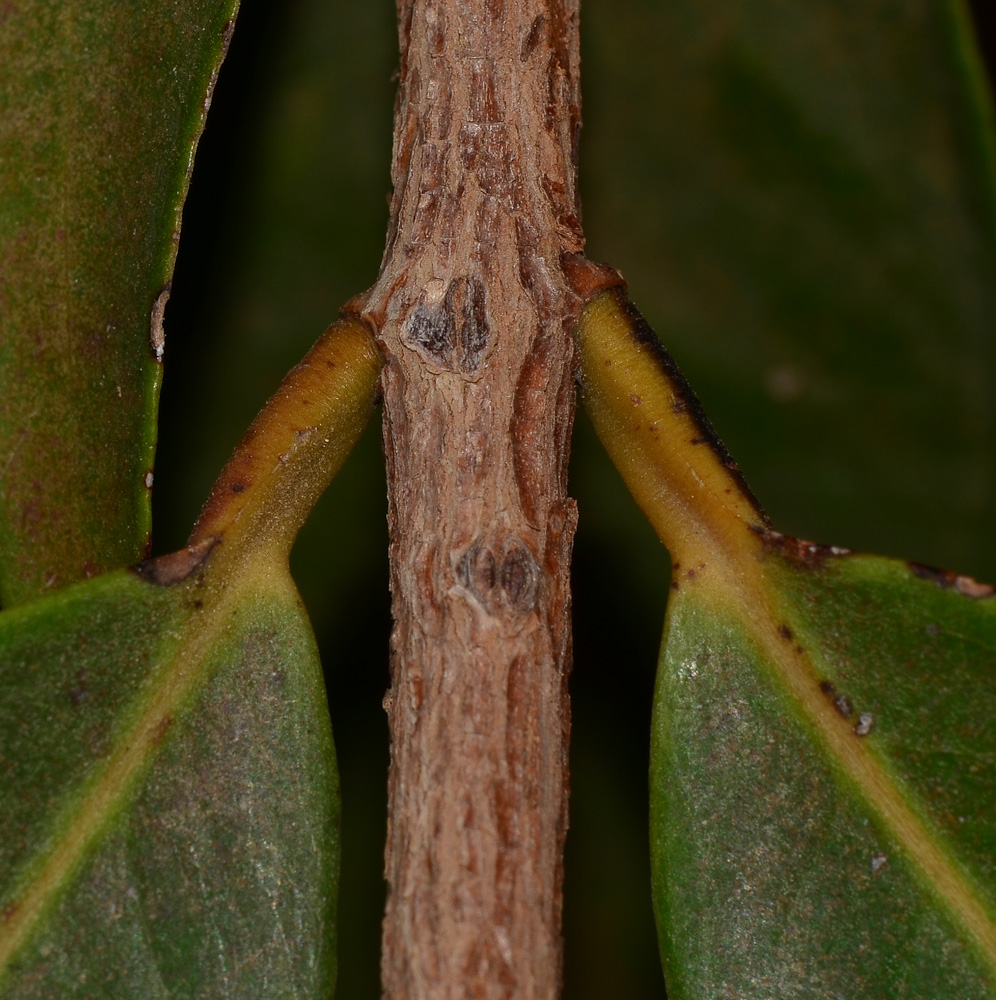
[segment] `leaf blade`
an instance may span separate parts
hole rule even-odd
[[[76,603],[61,642],[70,655],[45,657],[42,672],[70,672],[48,688],[62,696],[79,669],[107,663],[122,641],[145,651],[151,670],[133,689],[134,700],[106,751],[65,777],[52,766],[43,771],[48,783],[82,787],[59,809],[60,788],[51,791],[31,828],[16,838],[42,847],[5,870],[21,875],[4,886],[3,962],[5,996],[87,995],[141,996],[150,983],[159,983],[152,996],[203,990],[203,995],[314,996],[329,994],[334,980],[334,942],[331,937],[338,860],[337,797],[334,757],[317,652],[300,602],[288,578],[251,579],[232,589],[214,612],[194,605],[205,597],[203,577],[164,589],[124,571],[75,587],[66,595]],[[49,598],[30,606],[37,628],[26,628],[22,616],[2,630],[3,664],[10,670],[37,660],[34,643],[53,644]],[[2,707],[8,733],[12,717],[32,715],[15,683],[6,685]],[[198,616],[216,619],[202,624],[200,658],[190,642],[176,641]],[[57,749],[66,736],[44,702],[33,711],[47,721]],[[131,677],[132,662],[121,658],[109,681]],[[34,761],[4,746],[4,758],[35,769]],[[61,715],[70,720],[89,706],[84,698]],[[80,633],[89,637],[90,659],[77,652]],[[157,603],[160,616],[151,629],[144,610]],[[4,841],[14,841],[10,816],[4,816]],[[182,658],[188,676],[177,683],[177,660]],[[12,786],[23,794],[23,775]]]
[[[937,896],[949,895],[950,886],[937,891],[936,875],[908,850],[909,830],[899,832],[865,788],[860,795],[838,761],[829,756],[797,700],[779,684],[758,648],[756,630],[735,613],[707,623],[708,643],[702,641],[701,624],[688,628],[689,620],[716,612],[691,590],[671,609],[655,706],[652,779],[656,903],[669,988],[676,997],[721,996],[808,995],[878,997],[993,995],[992,882],[983,897],[983,945],[951,915],[964,910],[962,898],[939,906]],[[687,914],[697,915],[699,927],[692,927]]]
[[[0,398],[0,602],[7,607],[55,587],[139,560],[148,545],[156,412],[161,375],[162,323],[194,148],[203,126],[215,76],[230,37],[237,0],[187,0],[135,9],[110,2],[80,6],[20,4],[5,12],[0,47],[0,87],[4,103],[0,126]]]

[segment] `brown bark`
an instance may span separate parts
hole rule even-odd
[[[579,123],[577,0],[399,0],[401,66],[394,149],[392,223],[380,279],[357,307],[376,328],[387,362],[382,376],[395,626],[392,641],[392,688],[386,700],[392,739],[386,872],[389,885],[382,965],[384,992],[388,998],[553,998],[559,993],[562,848],[566,829],[569,649],[569,560],[576,515],[566,491],[566,468],[574,408],[571,329],[580,304],[570,279],[585,275],[575,179]]]

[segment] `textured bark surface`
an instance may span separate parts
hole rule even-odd
[[[383,375],[393,597],[392,688],[386,700],[392,739],[383,970],[384,994],[391,998],[553,998],[560,992],[562,847],[566,828],[569,654],[569,560],[576,515],[566,491],[566,469],[574,406],[571,329],[580,303],[569,278],[584,270],[575,180],[579,117],[577,0],[399,0],[401,67],[395,132],[393,219],[380,280],[357,307],[376,326],[387,361]]]

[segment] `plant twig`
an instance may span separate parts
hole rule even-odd
[[[386,701],[392,738],[386,871],[389,884],[382,967],[385,996],[396,1000],[437,997],[553,998],[559,992],[562,850],[566,827],[569,650],[569,562],[576,512],[566,493],[567,456],[575,405],[571,332],[584,294],[603,278],[583,261],[576,182],[576,153],[579,125],[578,0],[399,0],[401,65],[395,129],[392,220],[381,276],[355,307],[377,329],[386,360],[382,376],[395,627],[392,642],[392,687]]]

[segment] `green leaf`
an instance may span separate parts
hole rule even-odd
[[[4,670],[0,722],[4,796],[0,822],[1,995],[11,997],[329,996],[334,982],[333,920],[338,863],[338,803],[334,756],[318,657],[306,618],[289,578],[242,575],[219,594],[209,561],[181,583],[164,587],[122,570],[6,612],[0,619],[0,659]]]
[[[651,773],[652,847],[656,904],[669,995],[675,998],[798,996],[866,998],[950,998],[996,996],[996,727],[996,600],[974,598],[919,576],[906,564],[882,558],[835,554],[814,546],[776,546],[753,565],[758,587],[770,592],[773,613],[764,618],[677,574],[679,586],[670,604],[655,702]],[[966,587],[980,594],[993,592],[966,580]]]
[[[706,997],[826,996],[855,998],[996,996],[996,670],[996,603],[993,588],[963,576],[788,538],[772,530],[670,357],[623,295],[605,292],[585,308],[580,328],[584,398],[599,437],[673,558],[672,589],[655,703],[651,774],[651,833],[656,908],[669,995],[678,1000]]]
[[[288,376],[249,430],[219,478],[185,550],[67,588],[0,614],[0,992],[5,997],[328,997],[334,982],[333,922],[338,859],[337,780],[321,669],[309,625],[288,571],[289,550],[303,520],[362,432],[371,411],[381,361],[369,331],[354,318],[337,322]]]
[[[0,16],[0,398],[0,600],[8,606],[62,585],[141,559],[148,543],[156,410],[161,374],[163,310],[168,299],[184,195],[218,67],[230,37],[237,0],[186,0],[135,5],[103,0],[82,5],[39,2],[8,5]]]

